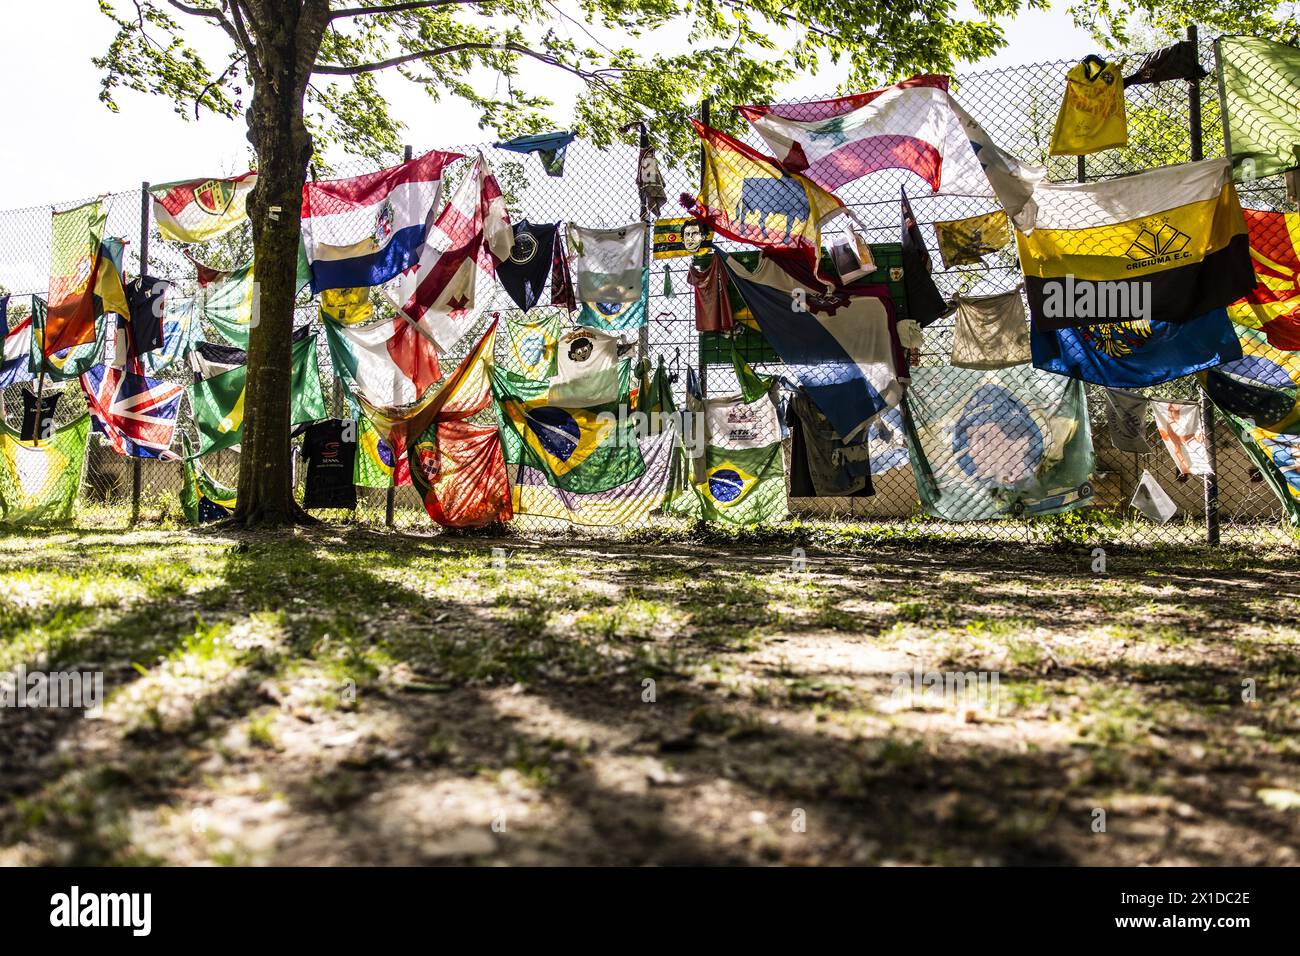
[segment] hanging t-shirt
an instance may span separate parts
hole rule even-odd
[[[1215,474],[1209,460],[1207,439],[1203,424],[1200,405],[1194,402],[1175,402],[1150,400],[1150,406],[1162,441],[1182,475],[1209,476]]]
[[[868,497],[874,495],[868,440],[864,434],[859,441],[848,444],[844,443],[826,418],[808,397],[801,393],[795,395],[788,404],[786,422],[792,434],[789,496],[794,497]]]
[[[1019,289],[987,297],[957,298],[953,342],[950,364],[955,367],[984,370],[1002,368],[1030,363],[1031,355],[1028,321]]]
[[[19,438],[23,441],[32,441],[49,438],[55,433],[54,423],[55,413],[61,394],[57,392],[43,395],[38,401],[36,394],[25,389],[21,391],[23,406],[23,414]]]
[[[551,265],[554,244],[558,223],[546,224],[532,224],[525,220],[512,225],[514,237],[509,257],[498,264],[496,270],[497,277],[512,300],[525,311],[533,307],[539,299],[545,286]]]
[[[1084,155],[1105,149],[1127,145],[1127,135],[1123,81],[1119,64],[1106,63],[1096,56],[1088,56],[1067,73],[1065,93],[1055,126],[1049,151],[1051,155]]]
[[[695,327],[698,332],[726,332],[733,327],[734,321],[727,287],[728,283],[727,274],[718,254],[710,254],[702,268],[697,260],[692,262],[687,279],[693,289],[695,302]]]
[[[332,419],[305,426],[301,454],[308,463],[303,507],[308,508],[355,508],[357,499],[353,481],[356,452],[356,426],[354,422]],[[352,441],[345,441],[345,427],[352,432]]]
[[[1112,445],[1118,450],[1140,454],[1149,454],[1153,450],[1147,441],[1146,435],[1147,429],[1148,400],[1140,395],[1124,390],[1106,388],[1104,392],[1110,409],[1109,430]]]
[[[124,284],[130,314],[127,339],[127,358],[133,358],[164,347],[164,297],[172,284],[158,278],[142,275]]]

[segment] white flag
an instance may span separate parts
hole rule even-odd
[[[1162,524],[1167,523],[1177,511],[1177,506],[1152,475],[1144,469],[1140,480],[1132,498],[1131,505],[1152,520]]]

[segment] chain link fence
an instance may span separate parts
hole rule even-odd
[[[840,497],[798,496],[789,484],[794,467],[788,412],[764,418],[764,427],[778,429],[791,518],[876,533],[931,534],[989,542],[1058,540],[1166,544],[1202,543],[1218,532],[1224,544],[1269,546],[1296,542],[1279,499],[1221,418],[1213,426],[1218,504],[1207,522],[1205,481],[1182,476],[1149,424],[1150,455],[1117,451],[1108,438],[1110,408],[1099,387],[1084,388],[1095,462],[1086,489],[1090,507],[1054,515],[1013,514],[993,520],[948,521],[924,515],[899,413],[885,413],[871,431],[870,493]],[[1083,157],[1049,157],[1048,146],[1071,62],[1051,62],[954,77],[951,88],[956,99],[1008,153],[1045,165],[1056,183],[1109,178],[1194,159],[1191,84],[1180,80],[1126,89],[1128,145]],[[548,175],[539,158],[483,145],[456,149],[472,157],[481,147],[502,186],[513,219],[617,227],[643,218],[636,178],[639,152],[629,145],[600,150],[580,139],[569,145],[562,176]],[[934,263],[934,279],[946,299],[988,296],[1019,288],[1021,277],[1013,243],[968,265],[944,266],[933,225],[996,211],[993,199],[932,194],[909,172],[886,170],[846,184],[836,192],[854,212],[887,282],[900,237],[900,190],[905,189]],[[791,376],[759,338],[742,331],[729,339],[696,331],[695,300],[687,276],[693,258],[649,259],[647,325],[632,337],[633,357],[664,362],[676,407],[688,407],[687,379],[695,376],[710,399],[735,393],[742,386],[731,358],[732,343],[759,375]],[[123,527],[135,522],[181,521],[181,463],[126,458],[92,435],[75,521],[86,526]],[[9,293],[11,327],[31,295],[45,296],[48,284],[51,208],[43,206],[0,212],[0,288]],[[181,281],[193,279],[195,265],[149,223],[141,189],[109,195],[106,235],[126,239],[125,272]],[[913,396],[922,382],[933,403],[960,402],[972,386],[971,371],[950,366],[955,324],[951,314],[926,328],[923,347],[912,353]],[[420,496],[409,486],[359,490],[356,511],[321,511],[321,517],[374,526],[432,530]],[[477,290],[479,321],[442,363],[449,372],[495,318],[507,322],[522,315],[498,283],[481,281]],[[344,388],[335,375],[315,302],[302,295],[294,325],[316,324],[319,369],[330,414],[348,417]],[[1173,520],[1161,526],[1140,515],[1128,504],[1144,470],[1154,476],[1179,508]],[[1202,83],[1199,109],[1204,157],[1223,156],[1222,124],[1213,71]],[[211,267],[228,270],[252,258],[246,227],[190,253]],[[1246,183],[1239,189],[1243,206],[1271,211],[1290,208],[1281,178]],[[675,197],[698,188],[699,168],[688,162],[661,166],[669,201],[660,216],[680,216]],[[43,393],[62,392],[54,416],[56,428],[85,415],[87,405],[77,381],[46,382]],[[204,470],[219,483],[235,484],[239,453],[227,449],[202,458]],[[1152,399],[1200,401],[1199,385],[1189,376],[1144,391]],[[522,534],[566,531],[573,525],[544,514],[516,513],[513,524]],[[4,418],[17,430],[29,381],[2,391]],[[374,170],[373,164],[349,162],[316,173],[323,178],[349,177]],[[681,525],[685,518],[659,509],[629,529]],[[188,384],[194,374],[182,359],[158,376]],[[183,402],[177,432],[192,432],[191,409]],[[710,103],[715,123],[737,104]],[[765,145],[747,128],[739,137],[763,153]],[[453,166],[443,196],[470,164]],[[692,478],[684,466],[674,470],[673,488]],[[1213,67],[1212,44],[1204,43],[1200,62]],[[221,342],[214,329],[203,328],[201,338]],[[548,314],[544,303],[529,313],[530,320]],[[413,152],[452,146],[416,143]],[[299,492],[306,469],[296,463]],[[719,248],[742,249],[718,238]],[[374,296],[377,309],[392,309]]]

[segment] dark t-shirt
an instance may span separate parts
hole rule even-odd
[[[22,392],[23,412],[20,434],[20,439],[24,441],[33,441],[39,439],[47,439],[53,435],[55,412],[62,393],[49,393],[42,396],[38,402],[36,394],[23,388]]]
[[[355,423],[335,419],[307,425],[303,432],[302,455],[307,462],[306,486],[304,500],[304,508],[340,508],[351,509],[356,506],[356,493],[353,479],[356,450]],[[344,440],[345,425],[353,430],[351,442]]]
[[[510,256],[496,266],[496,272],[498,279],[513,301],[522,309],[526,311],[534,306],[540,297],[552,266],[552,252],[558,223],[546,224],[534,224],[524,221],[513,224],[514,238]]]

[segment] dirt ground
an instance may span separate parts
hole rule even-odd
[[[457,539],[319,529],[265,538],[187,532],[53,533],[0,537],[0,670],[103,671],[107,700],[100,718],[61,708],[0,708],[0,864],[1294,864],[1300,861],[1300,562],[1295,553],[1111,552],[1100,572],[1088,547],[1037,550],[1001,545],[942,551],[915,542],[826,552],[787,541],[730,545]]]

